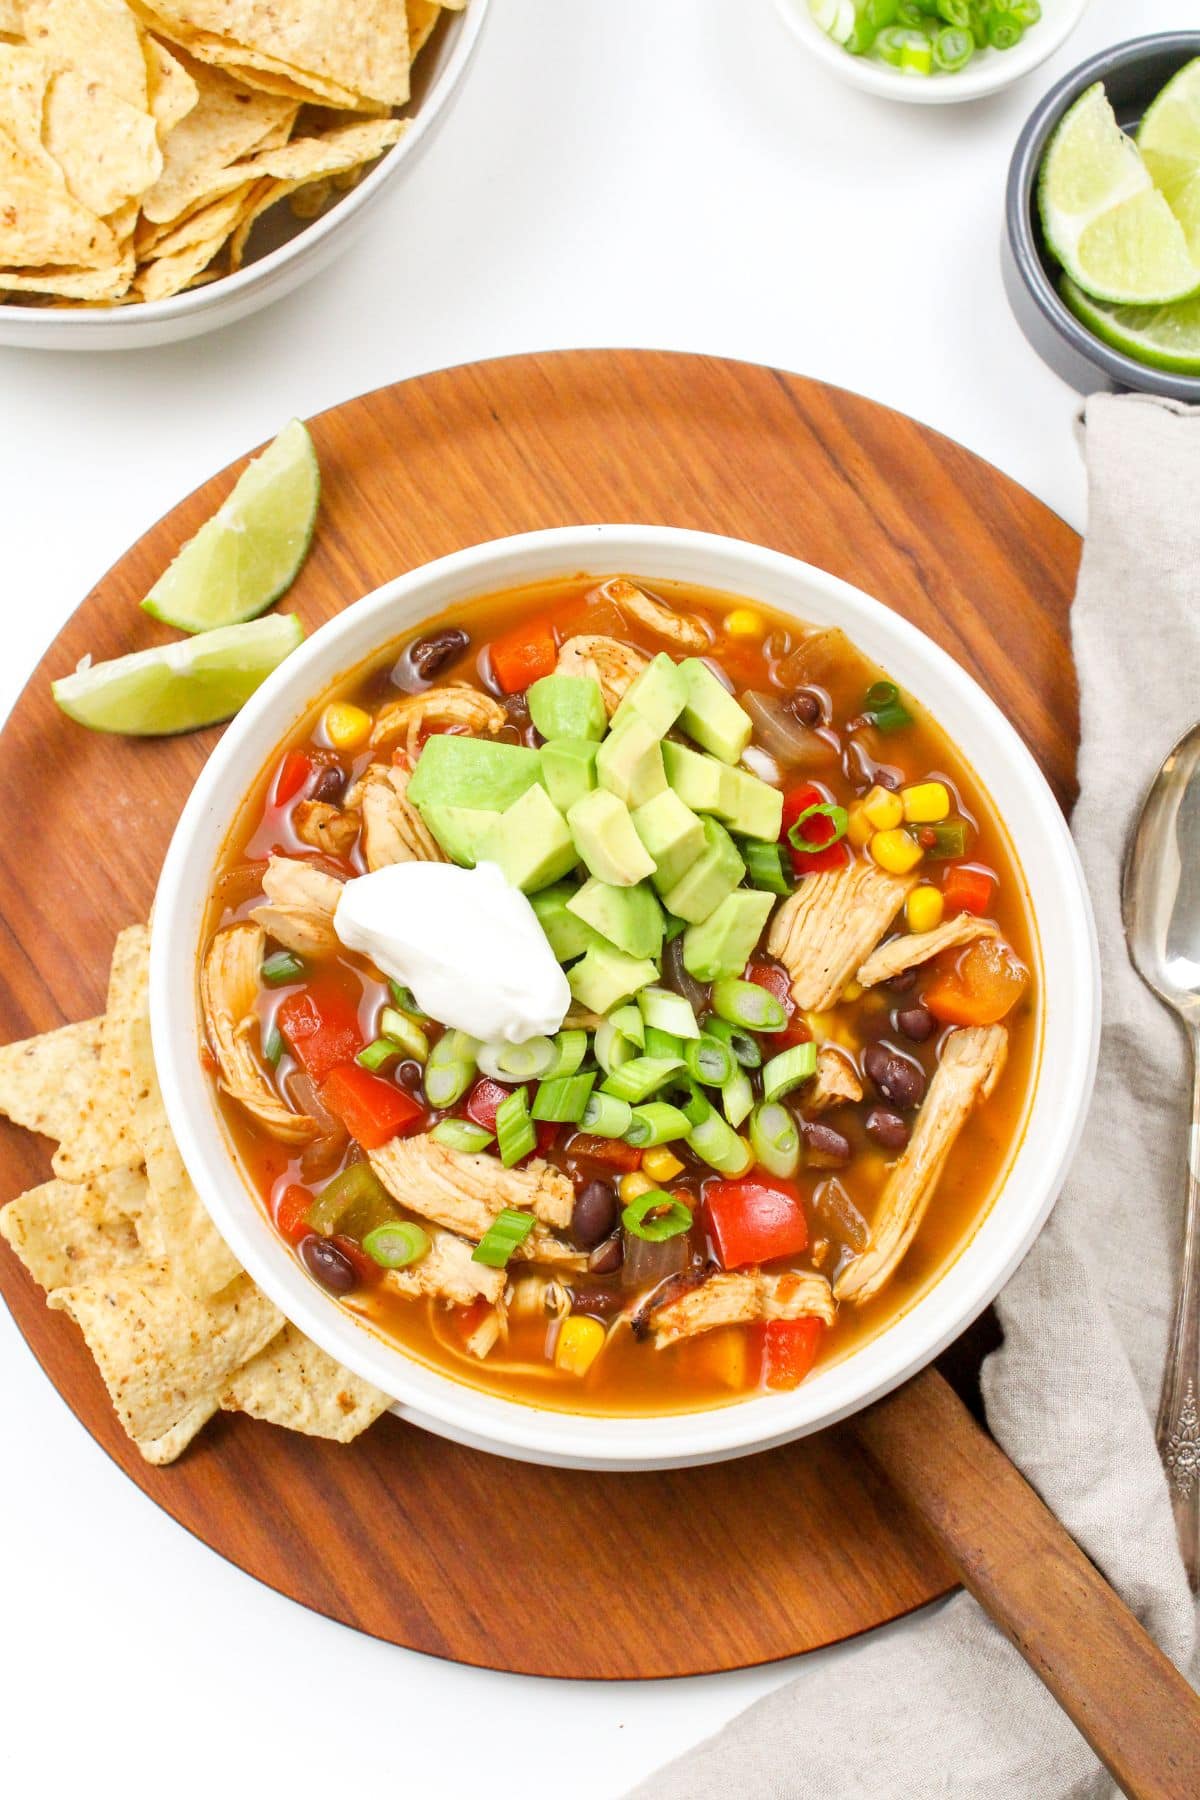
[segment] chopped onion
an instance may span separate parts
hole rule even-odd
[[[827,767],[839,758],[840,747],[835,736],[822,729],[813,729],[800,723],[778,696],[749,690],[741,695],[741,704],[752,719],[759,748],[794,769],[808,770]]]

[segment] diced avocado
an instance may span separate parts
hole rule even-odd
[[[605,942],[592,927],[568,908],[568,903],[579,890],[573,885],[565,882],[545,888],[531,896],[530,903],[557,960],[564,964],[574,960],[593,947]]]
[[[453,861],[467,867],[473,867],[483,852],[482,848],[492,828],[502,816],[499,812],[455,806],[426,805],[422,812],[424,822],[440,846]]]
[[[590,677],[551,674],[534,682],[526,692],[532,723],[542,737],[549,740],[578,738],[599,741],[605,734],[607,719],[603,698],[598,683]]]
[[[601,1015],[656,980],[658,972],[654,963],[647,959],[632,958],[609,944],[590,948],[582,959],[567,973],[572,995],[583,1008]]]
[[[739,884],[745,873],[745,865],[731,837],[715,819],[705,817],[703,824],[706,847],[678,883],[664,894],[663,903],[670,912],[694,924],[705,920]]]
[[[636,715],[643,719],[659,738],[663,737],[680,716],[687,698],[686,685],[675,662],[664,652],[657,655],[628,688],[613,717],[612,725],[615,730],[630,717]]]
[[[651,887],[646,882],[630,887],[614,886],[593,877],[582,886],[568,903],[570,911],[585,921],[610,942],[630,956],[658,958],[661,952],[664,923],[661,907]]]
[[[633,824],[644,846],[657,865],[653,883],[660,893],[674,885],[703,851],[705,844],[702,822],[669,787],[632,813]]]
[[[703,922],[688,925],[683,938],[683,961],[686,970],[698,981],[711,982],[727,976],[741,976],[757,944],[776,898],[768,892],[739,889],[730,893]]]
[[[698,658],[688,658],[678,667],[686,685],[687,698],[680,720],[683,730],[705,749],[727,764],[735,764],[749,743],[752,733],[752,720],[708,666]]]
[[[782,819],[783,793],[744,769],[724,767],[719,805],[714,810],[731,831],[743,836],[774,842],[778,840]]]
[[[638,836],[628,809],[615,795],[602,787],[586,794],[573,804],[568,814],[568,823],[576,849],[592,876],[616,886],[631,886],[653,874],[656,866]]]
[[[596,786],[596,758],[599,746],[596,742],[574,738],[558,738],[545,744],[541,751],[542,777],[551,798],[560,811],[567,813],[576,800]]]
[[[540,752],[525,747],[494,740],[438,733],[426,740],[407,790],[407,798],[422,811],[429,805],[504,810],[541,779]]]
[[[639,806],[667,787],[660,742],[652,727],[634,713],[619,727],[610,732],[600,746],[597,754],[596,771],[599,785],[613,793],[629,807]]]
[[[479,857],[496,863],[502,870],[510,884],[531,893],[561,879],[575,866],[578,856],[569,827],[543,787],[533,786],[501,814],[479,851]]]
[[[665,772],[669,785],[685,805],[695,812],[716,812],[721,805],[724,775],[728,772],[724,764],[678,743],[666,741],[661,746]]]

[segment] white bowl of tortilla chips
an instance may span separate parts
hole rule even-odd
[[[171,342],[232,322],[288,292],[329,263],[390,182],[416,159],[459,84],[480,35],[486,0],[0,0],[0,287],[0,343],[27,349],[113,349]]]

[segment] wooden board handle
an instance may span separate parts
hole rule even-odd
[[[853,1421],[858,1438],[957,1569],[964,1584],[1047,1686],[1127,1795],[1136,1800],[1194,1800],[1200,1793],[1200,1699],[992,1439],[981,1429],[944,1379],[931,1368]]]

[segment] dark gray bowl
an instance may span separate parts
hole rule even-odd
[[[1081,323],[1060,298],[1057,285],[1060,270],[1044,245],[1036,200],[1036,183],[1042,157],[1052,132],[1071,105],[1094,82],[1102,80],[1121,125],[1127,129],[1136,125],[1155,96],[1177,71],[1200,52],[1200,31],[1183,31],[1135,39],[1098,54],[1068,74],[1043,97],[1019,136],[1010,166],[1007,185],[1004,278],[1009,301],[1020,326],[1035,350],[1061,377],[1084,394],[1107,387],[1155,394],[1200,403],[1200,378],[1153,369],[1108,346]]]

